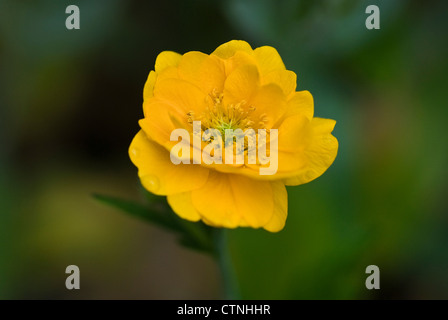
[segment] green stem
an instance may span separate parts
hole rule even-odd
[[[224,298],[230,300],[241,299],[237,280],[235,272],[233,267],[227,239],[227,230],[223,229],[215,229],[214,235],[215,249],[215,258],[216,258],[221,272],[223,283],[224,294]]]

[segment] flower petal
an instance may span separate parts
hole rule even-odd
[[[253,58],[252,52],[238,51],[232,57],[228,59],[222,60],[224,64],[225,68],[225,72],[226,76],[228,76],[236,69],[242,66],[247,65],[252,65],[257,66],[257,70],[258,69],[257,62],[254,57]]]
[[[170,206],[174,212],[182,218],[191,221],[200,221],[200,216],[199,214],[192,204],[191,193],[190,191],[182,193],[167,195],[167,200]]]
[[[292,71],[288,70],[276,70],[267,74],[262,77],[262,84],[266,84],[273,83],[278,85],[283,91],[286,96],[288,96],[294,93],[297,85],[297,78],[296,74]]]
[[[164,81],[166,79],[170,79],[174,78],[175,79],[179,79],[178,68],[177,66],[170,66],[166,68],[161,72],[162,73],[157,74],[157,83],[160,82]]]
[[[193,111],[199,114],[206,108],[206,96],[199,88],[185,80],[171,78],[158,81],[154,89],[154,98],[170,106],[170,110],[177,113],[181,113],[186,116],[187,112]],[[154,113],[149,113],[147,114],[151,115]]]
[[[177,119],[176,115],[170,114],[169,110],[169,106],[162,103],[151,103],[147,110],[153,110],[153,108],[160,107],[164,109],[156,113],[151,114],[151,116],[139,120],[139,124],[141,128],[145,133],[147,137],[168,149],[169,150],[178,142],[174,141],[170,141],[171,132],[179,126],[175,125],[179,122],[172,120]]]
[[[255,49],[253,53],[256,60],[257,60],[260,71],[263,76],[271,72],[278,70],[285,70],[285,66],[279,54],[275,48],[268,46],[263,46]]]
[[[252,96],[249,100],[249,105],[255,108],[251,116],[255,121],[260,121],[264,116],[266,119],[268,121],[260,125],[256,124],[255,127],[262,127],[271,128],[284,115],[287,110],[286,98],[281,89],[278,85],[272,83],[263,86],[258,89]]]
[[[154,87],[156,81],[157,75],[154,71],[150,71],[146,82],[144,88],[143,92],[143,96],[144,100],[149,99],[153,97],[153,93]]]
[[[201,114],[206,107],[206,95],[195,86],[187,81],[180,79],[171,78],[158,81],[154,90],[154,97],[144,101],[143,106],[145,117],[139,123],[141,127],[150,138],[167,148],[177,143],[170,141],[171,132],[175,129],[179,128],[191,130],[191,126],[187,123],[188,117],[187,113],[192,111],[196,114]]]
[[[291,177],[285,179],[284,181],[286,185],[298,185],[306,183],[317,178],[325,172],[331,165],[334,161],[338,150],[338,140],[331,134],[336,122],[330,119],[313,118],[311,125],[312,130],[310,140],[306,148],[297,156],[303,164],[300,170]]]
[[[238,40],[233,40],[219,46],[212,54],[218,56],[223,59],[227,59],[231,57],[238,51],[242,51],[250,53],[253,51],[251,47],[246,41]]]
[[[260,81],[259,80],[259,75],[257,67],[249,64],[241,66],[235,69],[227,78],[224,85],[224,104],[235,104],[245,100],[247,103],[258,89]]]
[[[165,69],[169,67],[177,66],[182,56],[179,54],[175,52],[171,51],[163,51],[157,56],[155,64],[155,72],[160,73]]]
[[[304,114],[310,121],[313,117],[314,111],[314,104],[313,97],[310,92],[305,90],[303,91],[295,92],[292,96],[288,102],[288,111],[286,116],[291,116],[299,114]]]
[[[201,52],[193,51],[194,52],[189,52],[183,55],[178,67],[179,76],[201,89],[206,94],[210,94],[214,89],[218,92],[222,92],[225,79],[225,70],[224,65],[221,60],[213,56],[210,56]]]
[[[141,129],[134,138],[129,149],[129,155],[131,160],[138,169],[138,174],[143,185],[148,191],[158,195],[164,195],[180,193],[195,189],[201,187],[207,180],[209,174],[209,170],[201,166],[184,164],[174,165],[170,159],[170,153],[164,148],[153,141],[148,139],[144,132]]]
[[[251,227],[256,228],[264,226],[272,217],[274,210],[274,203],[272,187],[270,182],[258,181],[239,175],[233,175],[229,177],[232,188],[236,207],[240,210],[242,218]]]
[[[287,216],[288,206],[287,191],[285,185],[281,182],[275,181],[271,183],[274,199],[274,213],[271,219],[263,228],[271,232],[276,232],[280,231],[284,228]]]
[[[280,152],[296,152],[304,150],[310,139],[311,135],[310,120],[301,114],[298,114],[288,117],[283,121],[278,130],[278,148]]]
[[[193,204],[205,222],[213,226],[232,228],[243,225],[248,225],[254,228],[258,228],[267,224],[272,217],[274,210],[274,202],[271,183],[263,181],[258,181],[238,175],[224,174],[211,171],[206,184],[201,188],[192,191],[192,198]]]

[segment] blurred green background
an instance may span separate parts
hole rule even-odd
[[[173,235],[97,202],[90,196],[94,192],[141,200],[136,169],[128,159],[127,148],[138,128],[137,120],[142,117],[142,89],[158,53],[164,50],[212,52],[219,45],[232,39],[244,39],[254,47],[268,44],[277,48],[287,67],[298,74],[298,89],[308,90],[314,95],[316,115],[338,120],[334,133],[341,145],[336,161],[322,177],[306,185],[289,188],[289,215],[285,229],[276,235],[261,230],[239,229],[229,231],[229,243],[243,299],[448,299],[448,220],[447,216],[448,162],[447,126],[448,44],[446,40],[448,3],[441,1],[367,1],[345,0],[311,1],[240,0],[164,1],[109,0],[105,1],[22,1],[0,0],[0,299],[213,299],[221,297],[221,281],[217,265],[210,257],[179,247]],[[77,4],[81,12],[81,30],[65,29],[65,7]],[[381,30],[367,30],[365,8],[370,4],[377,4],[381,11]],[[65,268],[71,264],[79,265],[81,272],[81,290],[67,290]],[[381,290],[365,289],[366,267],[372,264],[379,266],[381,273]]]

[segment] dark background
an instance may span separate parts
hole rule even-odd
[[[345,0],[311,1],[238,0],[222,1],[135,1],[125,0],[91,1],[22,1],[0,0],[0,299],[212,299],[221,297],[221,280],[216,264],[210,257],[180,247],[172,235],[97,202],[90,195],[95,192],[139,200],[141,195],[136,169],[129,160],[127,150],[142,115],[142,88],[159,52],[169,49],[181,53],[194,50],[210,53],[220,44],[233,39],[247,40],[254,48],[267,44],[277,48],[287,67],[298,74],[298,90],[308,90],[314,95],[316,116],[336,119],[335,135],[340,145],[336,161],[322,177],[308,184],[289,188],[289,215],[285,229],[276,235],[261,230],[239,229],[229,231],[230,247],[243,298],[254,299],[448,299],[447,139],[448,5],[440,1],[365,1]],[[65,287],[65,268],[73,263],[81,269],[81,290],[68,291]],[[381,289],[369,291],[364,287],[366,266],[379,265],[381,272]],[[65,8],[71,4],[79,5],[81,15],[81,30],[65,29]],[[381,11],[381,30],[367,30],[365,8],[371,4],[377,4]]]

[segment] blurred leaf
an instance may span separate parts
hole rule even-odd
[[[172,212],[170,208],[162,203],[154,203],[154,198],[151,199],[151,206],[147,206],[127,200],[105,195],[95,194],[92,197],[106,204],[119,209],[133,216],[135,216],[148,222],[153,223],[168,230],[180,234],[179,243],[188,248],[209,253],[213,253],[212,236],[211,228],[205,225],[201,222],[191,222],[181,219]]]
[[[94,194],[93,197],[98,200],[113,207],[117,208],[121,210],[134,216],[138,217],[147,221],[158,225],[172,231],[180,231],[179,226],[174,223],[167,217],[163,215],[158,212],[157,208],[149,208],[140,204],[130,201],[110,196],[102,195],[98,194]]]

